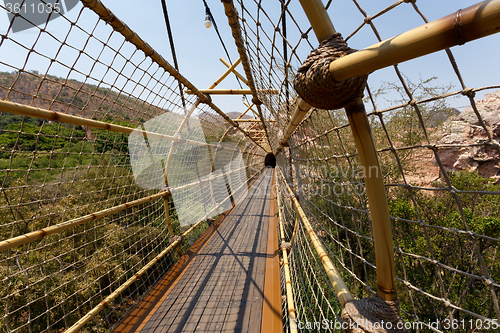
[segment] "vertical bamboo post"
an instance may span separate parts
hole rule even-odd
[[[371,218],[375,248],[377,275],[377,296],[382,299],[392,301],[396,299],[394,255],[391,224],[386,194],[377,153],[371,130],[362,99],[361,98],[345,108],[356,145],[365,177],[364,177]],[[320,42],[336,32],[321,0],[299,0]]]
[[[345,108],[356,145],[360,162],[364,172],[364,177],[365,185],[369,206],[370,216],[372,224],[375,252],[377,279],[377,296],[382,299],[392,301],[396,299],[395,273],[394,257],[391,222],[383,178],[375,145],[370,125],[366,113],[362,99],[360,99]]]

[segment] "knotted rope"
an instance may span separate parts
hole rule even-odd
[[[341,315],[344,323],[349,323],[348,328],[343,332],[348,333],[409,333],[404,327],[404,323],[399,312],[399,301],[385,301],[375,295],[369,298],[364,298],[360,300],[354,300],[346,303]]]
[[[341,108],[363,96],[363,92],[367,79],[367,74],[349,79],[339,82],[335,81],[329,71],[329,66],[331,62],[346,55],[356,52],[357,50],[349,48],[340,33],[335,33],[326,39],[314,50],[310,54],[306,60],[299,69],[294,81],[294,88],[301,98],[314,107],[327,110]]]

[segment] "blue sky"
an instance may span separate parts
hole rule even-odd
[[[226,67],[219,61],[220,56],[226,58],[223,49],[213,28],[207,29],[204,25],[205,11],[202,0],[184,0],[182,1],[167,1],[180,70],[180,72],[199,88],[206,88],[223,73]],[[165,58],[173,64],[160,1],[103,0],[103,3],[114,12],[116,16],[125,22]],[[495,35],[461,46],[452,48],[467,87],[475,87],[500,84],[500,67],[497,59],[500,52],[500,35]],[[438,84],[452,84],[458,88],[459,84],[444,53],[444,51],[399,65],[401,70],[413,80],[438,76]],[[379,30],[383,40],[423,24],[422,20],[408,4],[402,4],[389,13],[373,21]],[[351,0],[333,1],[336,6],[328,11],[337,31],[341,32],[347,37],[364,19]],[[420,0],[416,3],[430,21],[477,3],[473,1],[459,0]],[[207,0],[233,61],[239,57],[227,23],[222,4],[219,0]],[[214,102],[226,112],[245,110],[239,96],[214,96]],[[352,47],[363,48],[377,42],[372,30],[365,26],[349,43]],[[383,0],[357,0],[370,16],[375,14],[394,2]],[[382,81],[393,82],[397,80],[392,69],[385,69],[372,74],[369,82],[372,87],[379,87]],[[292,0],[290,6],[299,25],[307,29],[308,23],[297,0]],[[17,54],[18,48],[13,46],[12,50],[0,49],[0,59],[8,63],[22,57]],[[17,33],[16,38],[22,43],[30,44],[37,33],[29,30]],[[52,21],[49,30],[56,33],[67,28],[59,20]],[[219,88],[240,88],[232,76],[221,84]],[[0,33],[5,34],[8,26],[8,20],[5,12],[0,18]],[[279,5],[269,7],[269,14],[274,21],[279,14]],[[71,20],[75,19],[79,12],[80,4],[67,15]],[[309,51],[307,47],[298,48],[299,56],[305,59]],[[467,104],[462,98],[451,101],[453,106],[460,107]],[[288,19],[290,40],[294,40],[294,30],[290,19]],[[316,47],[317,42],[315,38],[310,38],[311,43]],[[265,0],[264,6],[270,5],[271,0]],[[37,67],[36,62],[31,62],[29,67]],[[52,75],[59,75],[55,68]],[[243,69],[240,65],[238,69],[243,74]]]

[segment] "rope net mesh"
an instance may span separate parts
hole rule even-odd
[[[488,172],[484,163],[498,163],[498,138],[494,132],[497,125],[485,117],[495,106],[488,107],[485,101],[496,97],[475,98],[499,89],[498,82],[484,86],[469,87],[460,70],[461,66],[474,66],[470,63],[459,64],[451,50],[444,50],[429,59],[439,62],[451,85],[434,84],[434,78],[422,78],[412,67],[427,73],[425,60],[419,59],[381,70],[379,76],[369,77],[364,99],[378,154],[388,199],[394,238],[397,292],[403,318],[410,328],[440,332],[451,331],[451,323],[455,332],[482,331],[495,320],[500,320],[498,298],[500,275],[498,260],[499,233],[498,206],[500,190],[496,173]],[[379,169],[366,170],[361,166],[352,133],[344,110],[329,111],[312,108],[276,160],[287,178],[281,179],[282,213],[285,220],[286,242],[292,238],[297,212],[284,187],[284,181],[292,186],[303,208],[355,298],[369,297],[377,292],[374,243],[363,177]],[[257,89],[280,89],[279,95],[261,95],[264,119],[275,119],[276,123],[266,122],[273,148],[277,148],[297,103],[297,96],[292,88],[294,75],[307,56],[318,44],[304,13],[296,1],[235,1]],[[303,226],[299,221],[295,230],[294,242],[289,256],[297,322],[303,325],[328,322],[321,331],[342,331],[330,323],[340,322],[341,307]],[[387,1],[374,3],[346,0],[337,2],[333,9],[330,1],[324,3],[336,28],[352,46],[360,49],[402,32],[393,23],[390,30],[378,29],[377,23],[404,18],[418,18],[422,25],[428,21],[417,1]],[[451,122],[442,122],[457,112],[452,109],[458,99],[465,110]],[[469,129],[462,121],[471,123],[469,137],[464,143],[452,140]],[[335,24],[340,15],[349,15],[349,29]],[[463,45],[461,51],[477,54],[476,62],[482,59],[473,45]],[[287,307],[285,298],[283,306],[285,328],[289,329]],[[462,154],[471,152],[454,164],[449,162],[449,157]],[[360,40],[366,41],[372,35],[372,44],[355,44]],[[386,83],[384,88],[380,82],[380,75]],[[283,279],[283,295],[287,288]],[[448,14],[460,8],[451,8]]]
[[[265,152],[241,131],[234,129],[217,107],[200,94],[180,95],[179,85],[192,90],[196,88],[117,22],[112,14],[79,6],[74,22],[64,15],[39,25],[18,14],[0,40],[0,180],[0,236],[4,241],[71,221],[72,227],[35,234],[30,241],[11,246],[3,241],[0,262],[0,304],[2,311],[1,332],[65,331],[125,283],[182,235],[192,225],[198,226],[176,246],[121,293],[105,304],[102,310],[84,326],[83,331],[106,331],[112,329],[164,274],[211,223],[211,218],[223,213],[243,195],[247,180],[261,171]],[[499,246],[500,234],[498,176],[488,178],[487,166],[498,162],[498,128],[482,115],[487,105],[474,96],[500,89],[497,83],[470,88],[460,71],[461,65],[449,49],[439,53],[443,68],[449,68],[451,86],[439,86],[407,69],[411,66],[425,68],[425,62],[416,60],[379,71],[388,83],[384,89],[374,74],[369,77],[364,99],[382,170],[363,170],[345,111],[311,109],[276,160],[285,177],[278,176],[277,186],[286,242],[293,243],[288,255],[297,323],[330,323],[321,327],[324,331],[337,331],[342,309],[285,184],[289,184],[352,294],[359,300],[377,292],[374,243],[363,177],[369,172],[381,172],[389,202],[394,238],[397,292],[403,318],[415,330],[446,332],[451,322],[459,323],[454,332],[483,331],[488,320],[500,320],[498,297],[500,286]],[[293,87],[294,72],[318,44],[298,1],[239,1],[235,2],[244,43],[270,143],[275,152],[298,102]],[[379,30],[378,23],[400,17],[417,17],[423,25],[428,20],[416,1],[379,2],[375,5],[363,1],[343,0],[333,9],[330,1],[324,4],[333,20],[344,12],[352,16],[349,27],[335,26],[353,47],[364,48],[356,42],[370,35],[374,42],[394,36],[396,32]],[[457,98],[469,107],[460,115],[473,124],[465,128],[464,119],[443,123],[452,112]],[[292,330],[289,320],[287,297],[282,297],[284,331]],[[447,156],[469,150],[471,156],[449,166]],[[30,34],[15,34],[16,20],[32,26]],[[472,136],[465,142],[453,141],[453,133],[468,130]],[[282,266],[282,294],[286,296],[286,283]],[[279,94],[265,94],[265,89],[279,89]],[[0,4],[4,16],[9,10],[5,4]],[[476,52],[471,45],[461,47]]]
[[[179,95],[179,81],[185,86],[189,82],[140,49],[120,31],[115,30],[92,10],[79,5],[77,18],[72,21],[63,14],[55,21],[48,20],[37,26],[20,14],[14,17],[10,28],[0,36],[0,96],[2,100],[0,122],[0,180],[2,184],[0,199],[0,238],[6,240],[35,232],[37,236],[23,245],[10,247],[2,241],[0,259],[0,332],[57,332],[70,327],[137,273],[184,233],[176,250],[168,252],[84,326],[81,331],[106,331],[112,328],[166,272],[217,217],[231,207],[231,201],[243,196],[247,181],[262,169],[265,152],[240,131],[228,132],[231,127],[214,104],[200,104],[201,95]],[[18,19],[31,26],[31,34],[14,33]],[[54,226],[71,224],[75,225],[52,232],[36,232]],[[196,208],[191,216],[185,207],[196,202]],[[0,4],[0,15],[6,15],[10,8]],[[168,172],[168,188],[163,175],[168,163],[170,168]],[[196,228],[187,235],[185,230],[196,224]]]

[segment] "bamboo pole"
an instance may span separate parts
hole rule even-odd
[[[288,184],[284,183],[290,195],[298,213],[305,227],[313,245],[322,263],[330,282],[331,283],[343,308],[348,301],[355,300],[343,281],[341,276],[330,258],[319,237],[314,230],[293,191]],[[280,168],[277,168],[284,180],[285,178]]]
[[[92,10],[104,21],[112,26],[114,30],[121,34],[127,41],[134,45],[138,49],[143,51],[145,55],[153,60],[157,64],[164,69],[195,94],[197,95],[200,100],[208,105],[223,118],[245,135],[244,131],[214,104],[211,101],[210,96],[203,94],[189,81],[183,76],[158,53],[123,22],[114,15],[108,8],[104,6],[100,0],[81,0],[84,6]],[[267,150],[264,148],[250,137],[249,137],[255,144],[265,151]]]
[[[202,184],[202,181],[198,181],[193,183],[188,184],[165,191],[160,192],[152,196],[147,197],[109,208],[104,210],[93,213],[49,227],[25,234],[5,240],[0,242],[0,252],[29,243],[53,234],[58,233],[81,224],[90,222],[96,219],[101,218],[150,201],[162,197],[168,197],[173,192],[182,190]],[[232,170],[226,174],[237,172],[248,167],[253,167],[262,163],[257,162],[251,165]],[[215,179],[223,177],[223,175],[219,175],[212,178]]]
[[[208,213],[198,222],[192,226],[182,234],[181,239],[173,242],[165,249],[124,283],[108,296],[101,302],[73,325],[69,329],[64,332],[68,333],[75,333],[80,331],[85,324],[99,313],[105,306],[109,304],[129,287],[151,267],[174,248],[186,237],[202,223],[203,223],[208,216],[225,203],[230,198],[228,197],[217,206]],[[261,172],[259,169],[251,178]],[[247,184],[243,183],[238,189],[238,190]]]
[[[74,219],[52,226],[35,231],[0,242],[0,252],[37,240],[44,238],[53,234],[61,232],[68,229],[112,214],[159,198],[171,195],[169,191],[163,191],[154,195],[150,196],[123,204],[107,209],[103,210]]]
[[[249,89],[200,89],[199,91],[205,94],[212,95],[242,95],[251,94],[253,90]],[[279,94],[279,90],[275,89],[261,89],[256,91],[260,92],[258,93],[267,94]],[[185,92],[188,94],[194,94],[194,92],[188,89]]]
[[[325,39],[336,32],[334,27],[323,4],[320,0],[300,0],[303,9],[314,31],[319,43],[320,43]],[[299,97],[297,100],[297,105],[294,111],[276,151],[275,155],[279,154],[282,150],[284,146],[287,146],[287,142],[298,126],[307,114],[311,107],[310,105]]]
[[[244,101],[243,103],[245,103],[243,104],[249,108],[251,108],[252,113],[254,114],[256,118],[259,118],[259,114],[254,110],[253,110],[252,106],[256,105],[253,102],[252,105],[250,105]]]
[[[241,75],[237,70],[233,68],[231,71],[243,82],[248,86],[248,80]],[[220,58],[220,60],[224,65],[230,69],[231,67],[230,63],[224,59],[222,58]],[[240,57],[239,59],[241,59]]]
[[[382,174],[374,141],[362,99],[359,99],[356,104],[346,107],[346,111],[357,149],[361,165],[364,170],[365,177],[364,178],[372,226],[374,242],[377,273],[377,296],[382,299],[391,301],[396,299],[395,271],[392,229],[386,193]]]
[[[311,25],[319,43],[330,36],[335,33],[335,29],[322,2],[319,0],[299,0],[304,11]]]
[[[208,89],[212,89],[214,88],[224,80],[231,72],[235,72],[236,71],[235,69],[241,62],[241,58],[239,58],[232,64],[234,65],[227,64],[230,66],[226,66],[229,68],[223,73],[223,75],[216,80]]]
[[[331,62],[330,67],[330,72],[335,80],[339,82],[357,76],[369,73],[385,67],[393,65],[428,54],[490,35],[500,32],[500,0],[492,0],[482,2],[421,26],[389,39],[373,45],[362,50]]]
[[[362,98],[345,107],[351,129],[353,133],[361,164],[364,169],[365,176],[364,178],[370,210],[375,247],[377,274],[377,296],[382,299],[391,301],[396,299],[395,274],[394,254],[392,238],[392,229],[386,194],[377,153],[372,134],[362,99]],[[320,0],[300,1],[308,17],[312,17],[315,21],[310,23],[325,34],[332,35],[335,31],[326,11]],[[375,169],[375,176],[371,173]],[[318,14],[322,10],[324,14]]]
[[[294,303],[293,292],[291,280],[289,263],[288,258],[288,253],[286,249],[282,248],[283,265],[284,269],[285,277],[285,281],[287,297],[287,301],[288,313],[290,325],[290,332],[294,333],[297,332],[296,323],[296,315]],[[285,242],[284,226],[283,219],[281,198],[280,194],[279,181],[278,176],[276,171],[274,174],[275,178],[276,194],[278,209],[279,225],[280,231],[281,245]]]
[[[350,78],[368,73],[415,58],[490,35],[500,31],[500,0],[490,0],[475,5],[414,29],[395,37],[373,45],[365,49],[338,59],[330,63],[330,72],[333,78],[339,82]],[[320,42],[321,35],[327,37],[335,32],[334,29],[328,31],[328,27],[333,28],[326,12],[317,1],[310,1],[300,0],[306,7],[305,11]],[[291,121],[278,147],[276,154],[280,152],[297,127],[291,126]],[[291,117],[302,120],[306,113],[300,113],[298,105]],[[312,107],[299,99],[298,104],[303,103],[303,109]]]
[[[297,213],[295,220],[294,228],[292,234],[291,241],[290,239],[290,244],[292,244],[292,246],[295,240],[297,230],[300,218],[298,214]]]
[[[262,120],[260,119],[233,119],[233,121],[238,122],[262,122]],[[271,121],[270,119],[265,121],[269,122],[276,122],[276,120],[272,120]]]
[[[284,132],[283,137],[280,142],[275,155],[279,154],[284,146],[287,146],[287,142],[309,111],[311,106],[301,98],[297,98],[297,105],[295,110]]]
[[[158,138],[176,142],[182,140],[173,136],[157,133],[145,131],[139,131],[135,128],[128,127],[85,118],[39,108],[2,100],[0,100],[0,109],[4,112],[54,121],[70,124],[83,126],[116,132],[128,134],[146,135],[150,138]],[[200,146],[207,146],[207,142],[201,142],[190,140],[186,140],[187,143]]]

